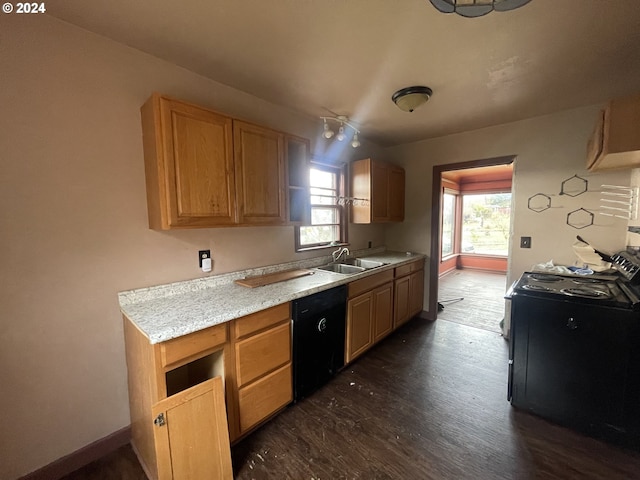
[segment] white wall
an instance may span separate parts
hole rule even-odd
[[[386,244],[393,249],[404,248],[429,254],[431,246],[431,191],[433,166],[516,154],[513,190],[513,229],[510,242],[509,284],[535,264],[552,260],[557,264],[573,265],[576,259],[571,246],[579,234],[600,250],[612,253],[625,247],[627,221],[598,214],[600,184],[630,185],[631,170],[602,173],[590,173],[585,170],[587,140],[594,126],[600,106],[591,106],[512,123],[391,148],[386,151],[387,156],[406,168],[406,218],[404,223],[390,227],[387,231]],[[588,180],[589,192],[576,197],[560,196],[561,182],[576,174]],[[567,213],[580,208],[595,212],[595,225],[579,230],[566,225]],[[544,193],[552,197],[552,209],[538,213],[528,209],[528,198],[538,193]],[[520,236],[532,236],[532,248],[520,249]],[[428,274],[425,295],[425,306],[428,299]]]
[[[0,300],[2,320],[0,331],[0,412],[0,479],[13,479],[37,469],[92,442],[129,425],[128,399],[122,323],[117,300],[118,291],[199,277],[197,250],[212,249],[214,274],[289,261],[316,255],[294,253],[293,227],[268,227],[201,229],[173,232],[158,232],[147,229],[146,199],[139,108],[154,90],[200,104],[234,116],[315,140],[321,123],[215,82],[44,15],[1,15],[0,20],[0,146]],[[350,237],[353,248],[364,248],[370,239],[376,247],[384,243],[383,227],[351,226]],[[347,151],[350,157],[376,155],[375,144]]]

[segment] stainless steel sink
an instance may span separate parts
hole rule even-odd
[[[348,265],[352,265],[365,268],[366,269],[376,268],[385,265],[387,263],[376,261],[359,258],[346,258],[343,263]]]
[[[344,274],[354,274],[362,272],[366,270],[386,265],[386,263],[382,262],[358,258],[348,258],[340,263],[331,263],[317,268],[321,270]]]
[[[337,264],[330,264],[319,267],[317,267],[318,269],[342,274],[354,274],[362,272],[366,270],[364,267],[339,263]]]

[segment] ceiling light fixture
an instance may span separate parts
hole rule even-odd
[[[531,0],[429,0],[435,8],[444,13],[455,13],[461,16],[470,18],[482,16],[494,11],[506,11],[513,10],[527,4]]]
[[[334,130],[332,130],[327,122],[327,120],[335,122],[339,124],[338,133],[336,136],[336,140],[343,141],[347,138],[347,134],[345,132],[345,126],[351,128],[354,132],[351,144],[353,148],[358,148],[361,144],[358,138],[359,130],[351,123],[349,121],[348,116],[340,115],[335,117],[327,116],[320,117],[324,123],[322,136],[327,139],[332,138],[335,134]]]
[[[392,101],[402,110],[408,112],[412,112],[417,108],[425,103],[429,100],[433,93],[431,88],[423,86],[413,86],[401,89],[395,92],[392,96]]]

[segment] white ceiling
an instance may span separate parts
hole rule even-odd
[[[603,102],[612,97],[640,92],[640,0],[534,0],[516,11],[495,13],[473,19],[439,13],[428,0],[117,0],[102,1],[65,0],[46,7],[50,15],[134,47],[235,88],[314,117],[332,113],[348,115],[360,128],[363,136],[382,145],[394,145],[504,123],[575,107]],[[412,113],[402,112],[389,100],[394,91],[411,85],[425,85],[434,89],[432,100]]]

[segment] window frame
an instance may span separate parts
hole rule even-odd
[[[315,188],[311,185],[311,179],[309,179],[309,224],[296,225],[294,229],[295,247],[296,252],[335,247],[343,245],[348,245],[347,228],[348,220],[346,206],[337,201],[335,205],[329,204],[311,204],[311,188]],[[311,224],[312,212],[314,208],[330,208],[336,210],[338,218],[338,224],[329,224],[338,226],[339,238],[337,241],[317,243],[315,244],[301,244],[300,239],[301,228],[315,226]],[[309,176],[312,169],[322,170],[336,175],[336,193],[338,198],[346,196],[346,184],[345,165],[339,165],[312,160],[308,166]]]

